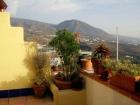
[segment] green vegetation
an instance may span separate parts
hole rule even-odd
[[[61,75],[65,80],[69,81],[74,73],[77,72],[78,68],[77,62],[79,54],[79,44],[76,42],[74,34],[64,29],[62,30],[60,30],[56,32],[56,37],[53,39],[52,40],[50,43],[51,46],[54,47],[60,57],[62,61],[62,66],[64,67],[64,71]]]
[[[117,62],[115,59],[106,59],[103,61],[103,65],[107,68],[111,68],[114,73],[119,73],[127,75],[136,76],[140,75],[140,65],[139,64],[135,64],[130,61],[131,60],[126,59],[122,59]]]
[[[136,64],[133,64],[130,60],[122,59],[121,61],[120,59],[119,66],[119,71],[117,72],[124,74],[133,76],[137,76],[140,75],[140,65]]]

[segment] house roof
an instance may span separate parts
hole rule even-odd
[[[7,8],[7,4],[2,0],[0,0],[0,10],[5,9]]]

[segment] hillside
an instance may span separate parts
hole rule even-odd
[[[11,18],[11,25],[15,26],[19,26],[24,27],[24,36],[25,40],[30,41],[28,40],[32,40],[32,38],[36,38],[40,37],[38,38],[43,38],[49,35],[54,35],[56,31],[56,28],[52,27],[51,24],[41,22],[37,21],[30,20],[24,19],[15,18]]]
[[[94,38],[99,38],[103,40],[112,40],[113,38],[114,37],[101,29],[97,28],[96,28],[88,24],[78,20],[67,20],[69,21],[65,21],[57,25],[56,26],[57,29],[65,29],[63,28],[70,30],[68,31],[77,32],[81,32],[79,33],[83,36],[92,36]]]
[[[11,24],[14,26],[19,26],[24,27],[25,35],[24,33],[24,38],[26,41],[30,41],[35,39],[36,40],[40,43],[42,44],[46,44],[48,41],[48,39],[52,39],[48,36],[54,35],[57,30],[60,29],[65,29],[63,28],[70,30],[68,31],[76,32],[80,32],[81,36],[89,36],[89,38],[93,39],[97,39],[96,38],[100,39],[99,43],[102,40],[106,40],[107,45],[108,45],[112,52],[112,55],[115,56],[116,52],[116,45],[113,41],[117,40],[116,39],[116,37],[112,35],[109,34],[101,29],[97,28],[94,27],[88,24],[78,20],[70,20],[62,22],[61,23],[57,25],[40,22],[31,20],[14,18],[11,18]],[[136,38],[121,36],[119,36],[119,52],[120,56],[124,57],[124,56],[128,55],[129,56],[133,56],[135,61],[135,62],[140,63],[140,43],[140,39]],[[81,43],[81,46],[83,49],[90,50],[92,49],[90,47],[94,48],[94,46],[98,43],[96,42],[90,46],[88,42]]]
[[[140,45],[136,46],[137,45],[125,44],[119,44],[119,58],[126,57],[126,56],[131,58],[132,57],[133,57],[133,61],[136,63],[140,63]],[[111,52],[112,57],[116,57],[116,43],[108,42],[104,43],[108,46]],[[91,45],[92,50],[94,50],[95,46],[99,44],[100,43],[95,43]]]
[[[92,26],[84,22],[77,20],[69,20],[62,22],[55,26],[57,30],[58,29],[65,29],[63,28],[67,29],[72,32],[80,32],[81,36],[90,36],[88,37],[98,39],[102,40],[109,41],[109,42],[117,40],[116,39],[116,35],[112,35],[108,33],[103,30]],[[128,37],[120,35],[119,34],[119,39],[120,43],[131,44],[140,44],[140,39],[138,38]]]
[[[25,33],[25,40],[29,40],[33,38],[31,37],[36,37],[38,38],[42,37],[40,38],[46,37],[50,35],[54,35],[57,30],[60,29],[65,29],[63,28],[67,29],[72,32],[78,32],[82,35],[80,36],[90,36],[88,37],[92,38],[96,39],[97,38],[101,40],[111,41],[115,41],[116,39],[115,35],[112,35],[108,33],[103,30],[92,26],[84,22],[77,20],[69,20],[62,22],[57,25],[46,23],[41,22],[37,21],[30,20],[24,19],[15,18],[11,18],[11,24],[14,26],[20,26],[24,27]],[[140,44],[140,39],[131,37],[119,36],[119,39],[120,43],[135,44]]]

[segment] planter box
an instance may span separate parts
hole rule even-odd
[[[71,81],[67,81],[61,80],[57,78],[54,78],[53,80],[55,84],[60,90],[67,89],[71,89],[72,87],[72,82]]]
[[[136,92],[136,82],[140,80],[140,76],[135,76],[135,77],[122,74],[117,74],[115,75],[110,78],[110,84],[111,84],[123,89],[133,93]]]

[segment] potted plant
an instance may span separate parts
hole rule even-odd
[[[58,73],[59,74],[55,75],[54,80],[55,84],[60,88],[58,89],[67,89],[72,87],[72,83],[73,75],[74,75],[79,72],[78,69],[78,64],[77,64],[79,53],[79,45],[75,39],[74,33],[72,33],[68,31],[65,29],[61,30],[59,30],[56,32],[56,36],[50,43],[51,46],[54,47],[61,59],[62,64],[63,68],[63,71]]]
[[[102,64],[102,60],[106,58],[109,58],[110,56],[110,51],[108,47],[107,48],[105,44],[98,44],[100,45],[96,46],[94,51],[92,55],[92,59],[91,60],[93,65],[94,71],[96,74],[102,74],[103,73],[105,68],[104,67]]]
[[[34,83],[33,81],[33,88],[35,95],[39,97],[43,97],[45,94],[47,86],[48,87],[49,87],[51,80],[51,70],[50,66],[49,55],[45,55],[47,54],[43,52],[38,50],[37,48],[37,44],[35,43],[31,43],[27,46],[27,50],[25,51],[27,51],[25,60],[24,61],[25,64],[28,69],[35,75],[33,79]]]
[[[140,66],[136,64],[134,64],[128,60],[120,60],[122,61],[117,61],[119,62],[115,64],[117,65],[116,67],[116,71],[114,75],[110,78],[110,82],[111,84],[119,87],[126,90],[131,92],[133,93],[137,91],[138,91],[140,90],[136,88],[139,87],[137,83],[138,82],[140,81]]]
[[[116,69],[115,69],[117,65],[117,61],[114,59],[109,58],[105,58],[102,60],[102,64],[105,69],[104,70],[104,71],[101,75],[101,79],[106,80],[107,80],[111,77],[112,77],[114,71],[115,73]]]

